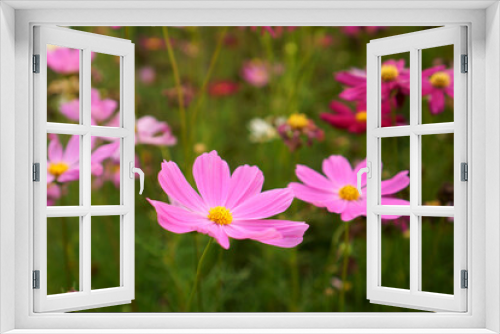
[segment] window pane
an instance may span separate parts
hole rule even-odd
[[[453,206],[454,202],[454,134],[440,134],[436,135],[421,135],[422,180],[422,205],[429,205]]]
[[[121,203],[120,196],[120,186],[121,182],[120,165],[120,153],[121,139],[108,137],[92,137],[92,153],[91,158],[92,184],[91,205],[118,205]]]
[[[47,294],[56,294],[79,291],[79,235],[80,217],[57,217],[57,218],[47,218]]]
[[[382,160],[381,187],[381,192],[382,196],[381,201],[381,205],[409,205],[410,192],[409,181],[410,153],[410,139],[407,137],[390,137],[381,139],[381,156]]]
[[[422,111],[421,120],[422,124],[444,122],[453,122],[454,118],[454,109],[453,105],[454,99],[453,86],[454,78],[453,67],[454,57],[453,53],[454,45],[450,45],[422,50]]]
[[[118,127],[120,126],[120,115],[119,111],[120,95],[120,63],[121,57],[98,53],[93,53],[94,60],[92,63],[91,82],[92,86],[91,95],[91,114],[92,124],[96,125]]]
[[[398,54],[390,55],[381,57],[380,79],[381,81],[380,97],[381,101],[381,114],[380,119],[382,127],[406,125],[409,124],[410,116],[410,105],[409,101],[410,85],[410,71],[409,66],[410,52],[405,52]]]
[[[385,287],[390,287],[404,289],[410,289],[410,243],[409,216],[403,216],[396,219],[387,220],[382,217],[381,236],[381,285]]]
[[[92,289],[98,289],[116,287],[120,286],[120,216],[91,216],[91,271],[92,275],[91,280],[91,285]]]
[[[80,149],[80,136],[49,134],[47,136],[47,206],[80,205],[79,191]]]
[[[79,123],[80,119],[79,92],[80,51],[81,50],[51,45],[47,45],[47,122],[72,123]]]
[[[453,294],[454,288],[454,281],[453,277],[454,267],[454,227],[453,218],[447,217],[421,217],[422,253],[422,291]]]

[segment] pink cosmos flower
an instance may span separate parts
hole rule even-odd
[[[396,60],[391,59],[384,62],[381,67],[382,90],[381,93],[382,100],[390,99],[391,93],[395,92],[405,95],[409,95],[409,89],[410,85],[409,78],[409,70],[405,67],[405,63],[404,59]],[[348,101],[366,101],[366,71],[355,68],[349,71],[343,71],[336,74],[334,79],[348,87],[338,96]]]
[[[55,203],[61,196],[61,190],[59,186],[55,183],[47,183],[47,206],[51,206],[55,205]]]
[[[289,184],[289,188],[291,188],[298,199],[312,204],[318,207],[325,208],[329,211],[340,214],[343,221],[349,221],[360,216],[366,216],[366,174],[362,179],[362,194],[360,195],[356,187],[357,183],[357,172],[362,168],[366,167],[366,161],[359,163],[354,170],[352,168],[347,159],[339,155],[333,155],[323,161],[322,169],[325,176],[303,165],[297,165],[296,170],[296,174],[298,178],[302,183],[293,182]],[[409,183],[408,171],[402,171],[392,178],[381,182],[381,205],[409,205],[408,201],[389,196],[407,187]],[[400,217],[396,215],[385,215],[381,218],[388,219],[394,219]]]
[[[445,94],[452,98],[454,97],[454,80],[453,69],[446,69],[444,65],[439,65],[422,71],[422,95],[428,97],[429,108],[432,114],[438,114],[444,111],[445,105]]]
[[[270,68],[269,64],[259,60],[254,60],[245,62],[242,68],[241,73],[243,79],[251,85],[257,87],[263,87],[267,85],[269,81],[270,77]]]
[[[263,243],[285,248],[295,247],[302,242],[304,233],[309,228],[306,223],[286,220],[266,219],[283,212],[288,209],[293,200],[293,192],[288,189],[277,189],[261,192],[264,180],[262,172],[255,166],[244,165],[239,167],[231,174],[227,163],[219,157],[216,151],[200,155],[196,160],[193,167],[193,174],[199,193],[194,190],[185,178],[175,162],[162,162],[162,169],[158,176],[160,185],[175,205],[169,204],[147,198],[156,210],[159,224],[165,229],[174,233],[185,233],[196,231],[214,237],[223,248],[228,249],[230,245],[229,238],[240,239],[252,239]]]
[[[366,32],[367,34],[372,35],[381,30],[385,29],[385,27],[373,26],[346,26],[341,28],[342,32],[347,35],[353,37],[358,37],[362,32]]]
[[[321,141],[324,139],[324,131],[318,127],[316,125],[313,120],[309,119],[305,114],[299,113],[292,113],[284,123],[280,124],[277,128],[278,133],[281,137],[286,145],[289,147],[290,151],[294,151],[302,146],[304,139],[308,146],[312,145],[314,140]]]
[[[47,66],[57,73],[65,74],[78,73],[80,69],[80,50],[76,49],[54,46],[50,45],[47,49]],[[91,60],[95,59],[95,54],[93,51],[91,54]]]
[[[64,151],[57,135],[49,135],[50,140],[47,151],[48,155],[47,168],[47,183],[55,182],[59,182],[63,183],[78,180],[79,178],[79,136],[75,135],[70,138]]]
[[[161,122],[157,121],[154,117],[150,116],[143,116],[137,120],[136,125],[136,144],[148,144],[160,146],[162,145],[171,146],[175,145],[178,139],[173,135],[171,130],[169,126],[166,122]]]
[[[118,105],[117,101],[110,99],[101,99],[100,94],[98,90],[93,88],[91,91],[91,124],[94,125],[101,124],[108,119],[109,119],[116,109]],[[60,109],[61,113],[65,115],[69,119],[76,121],[80,120],[79,119],[79,99],[74,99],[74,100],[61,104]]]
[[[331,112],[325,113],[320,113],[320,118],[324,121],[335,127],[348,130],[349,132],[356,133],[366,133],[367,109],[365,101],[358,101],[356,105],[356,111],[352,111],[348,106],[338,101],[331,101],[330,106]],[[388,103],[384,103],[382,106],[382,127],[392,126],[394,122],[390,112],[390,108]],[[396,115],[396,125],[401,125],[406,123],[402,115]]]
[[[152,84],[155,80],[156,76],[156,73],[153,67],[149,66],[143,66],[139,71],[139,76],[138,76],[141,82],[147,85],[148,85]]]

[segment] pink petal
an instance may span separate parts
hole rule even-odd
[[[349,127],[356,122],[355,116],[352,113],[348,115],[337,115],[329,113],[320,113],[320,118],[324,121],[338,128],[344,129]]]
[[[329,212],[337,213],[339,214],[343,212],[346,208],[348,203],[349,202],[342,199],[338,198],[338,195],[337,198],[334,198],[329,201],[326,203],[326,207]]]
[[[71,165],[72,164],[79,161],[80,138],[81,137],[77,135],[73,135],[68,142],[64,154],[64,158],[63,158],[65,162]]]
[[[350,101],[365,100],[366,98],[366,83],[361,85],[346,89],[339,94],[339,97],[345,100]]]
[[[245,220],[256,219],[261,219],[270,217],[283,212],[290,206],[294,198],[293,193],[290,189],[275,189],[260,193],[246,200],[232,210],[233,215],[233,219]]]
[[[61,162],[63,157],[63,151],[62,146],[59,140],[59,138],[56,134],[50,142],[48,148],[48,157],[50,162]]]
[[[158,176],[159,182],[162,188],[168,196],[170,196],[175,200],[191,210],[197,212],[208,212],[209,209],[207,205],[196,191],[191,186],[187,181],[175,162],[165,162],[162,163],[162,169]]]
[[[299,183],[293,182],[289,184],[289,188],[293,191],[294,196],[299,199],[314,205],[318,207],[325,207],[325,202],[331,201],[333,194],[320,189],[312,188],[308,186]]]
[[[339,114],[350,115],[354,114],[353,113],[351,109],[349,107],[342,103],[337,101],[332,101],[329,106],[331,110]]]
[[[366,72],[365,72],[361,70],[357,70],[357,72],[347,71],[343,71],[336,74],[335,75],[335,80],[347,86],[356,86],[361,85],[366,83]]]
[[[50,174],[47,170],[47,183],[53,182],[55,179],[54,175]]]
[[[220,158],[216,151],[211,151],[213,152],[203,154],[197,158],[193,166],[193,175],[198,189],[201,195],[209,207],[219,206],[225,203],[228,193],[230,181],[231,178],[229,168],[226,162]]]
[[[434,89],[432,93],[430,94],[429,99],[429,107],[432,114],[437,114],[441,113],[444,109],[445,105],[445,101],[444,94],[443,90],[439,89]]]
[[[220,245],[222,247],[225,249],[229,249],[230,245],[228,236],[225,230],[225,226],[222,226],[217,224],[214,224],[210,225],[207,231],[207,234],[216,239],[216,240]]]
[[[264,180],[264,176],[262,172],[258,167],[254,166],[243,165],[237,168],[232,174],[228,191],[227,199],[224,205],[230,209],[234,208],[255,195],[261,192]]]
[[[195,231],[199,228],[205,226],[205,227],[212,223],[206,218],[182,208],[176,207],[160,201],[157,201],[146,198],[156,210],[158,218],[158,223],[165,229],[171,232],[180,234]]]
[[[79,99],[74,99],[74,100],[64,103],[61,104],[60,109],[61,113],[66,116],[69,120],[79,121]]]
[[[447,67],[444,65],[439,65],[437,66],[423,70],[422,73],[422,78],[425,79],[429,77],[435,73],[441,71],[445,69]],[[422,81],[424,81],[423,79]]]
[[[91,158],[92,163],[100,163],[114,155],[120,147],[120,141],[118,140],[114,142],[111,142],[113,143],[103,145],[99,147],[92,153]]]
[[[346,206],[345,210],[343,211],[341,215],[341,219],[344,221],[350,221],[360,216],[366,216],[366,200],[362,199],[363,200],[353,201],[349,201]]]
[[[410,181],[410,179],[408,176],[409,171],[403,171],[396,174],[393,178],[381,182],[381,193],[382,195],[386,195],[393,194],[405,188],[409,185]]]
[[[330,180],[325,177],[321,174],[310,168],[304,165],[297,165],[295,170],[296,174],[300,181],[301,181],[308,186],[311,187],[324,190],[328,192],[333,192],[333,186]]]
[[[79,169],[70,169],[59,176],[57,179],[60,182],[68,182],[72,181],[79,180]]]
[[[384,205],[394,205],[409,206],[410,204],[410,202],[406,200],[397,198],[389,197],[384,197],[384,195],[381,199],[381,204]]]
[[[238,236],[242,237],[248,234],[249,238],[263,243],[285,248],[295,247],[302,242],[304,233],[308,228],[310,226],[303,222],[299,222],[283,220],[252,220],[250,221],[236,221],[232,224],[225,227],[227,232],[233,238],[238,239]]]
[[[354,174],[350,164],[347,159],[342,156],[338,155],[333,155],[323,161],[322,168],[324,173],[332,182],[336,188],[338,188],[348,184],[352,185],[356,185],[356,177]]]

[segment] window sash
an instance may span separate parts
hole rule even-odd
[[[467,183],[460,180],[460,163],[467,162],[467,134],[466,113],[467,101],[466,74],[460,73],[461,66],[461,54],[467,54],[466,43],[466,27],[452,26],[380,39],[372,41],[367,45],[367,95],[368,114],[367,125],[367,160],[372,165],[371,178],[367,179],[367,297],[374,303],[418,309],[437,311],[467,311],[467,289],[461,289],[460,270],[467,270]],[[421,106],[421,50],[454,44],[454,123],[420,124]],[[454,295],[448,295],[421,291],[422,270],[421,263],[421,216],[435,216],[454,217]],[[421,134],[454,133],[454,207],[425,206],[419,204],[421,189]],[[402,214],[410,216],[410,290],[383,287],[381,281],[381,214]],[[410,126],[381,127],[380,76],[381,56],[397,54],[410,51]],[[410,206],[406,207],[388,206],[380,205],[381,191],[381,138],[399,137],[408,135],[410,139]]]

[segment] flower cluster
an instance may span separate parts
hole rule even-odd
[[[314,140],[322,141],[324,138],[324,132],[314,124],[315,123],[304,114],[300,113],[295,113],[290,115],[286,122],[278,126],[277,130],[279,134],[283,139],[285,144],[289,147],[290,151],[294,151],[303,145],[304,139],[307,145],[311,145]]]

